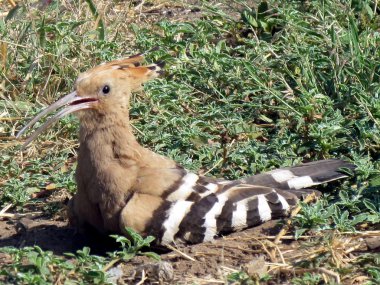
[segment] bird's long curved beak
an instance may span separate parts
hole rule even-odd
[[[50,118],[33,133],[25,142],[22,147],[23,149],[40,134],[54,123],[64,116],[77,111],[81,110],[94,108],[97,101],[97,99],[93,97],[81,97],[77,95],[76,90],[60,99],[46,108],[36,116],[26,125],[18,132],[16,138],[18,138],[28,129],[34,125],[38,121],[43,117],[64,106],[66,106],[56,114]]]

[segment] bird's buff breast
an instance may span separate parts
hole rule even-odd
[[[81,144],[78,159],[78,163],[76,173],[76,179],[78,187],[76,197],[86,197],[89,202],[89,206],[99,212],[101,217],[103,226],[105,231],[115,232],[119,231],[119,216],[122,209],[126,204],[126,201],[131,194],[130,189],[135,180],[135,165],[132,160],[127,163],[116,158],[113,155],[112,143],[108,145],[104,143],[99,150],[99,147],[92,149],[91,141],[87,140],[86,143]]]

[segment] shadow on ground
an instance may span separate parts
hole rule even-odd
[[[86,246],[91,248],[91,253],[99,255],[103,255],[108,251],[116,250],[118,246],[114,240],[108,237],[102,236],[93,232],[89,232],[85,235],[77,233],[74,229],[69,227],[65,221],[33,220],[22,218],[24,219],[16,220],[0,221],[0,247],[12,246],[18,248],[37,245],[44,250],[52,251],[54,254],[61,255],[67,252],[75,253],[78,250]]]

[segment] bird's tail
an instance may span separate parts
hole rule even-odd
[[[354,165],[346,161],[335,159],[330,159],[326,160],[322,160],[303,164],[291,167],[277,169],[264,173],[248,177],[240,181],[248,184],[265,186],[283,190],[287,190],[295,194],[296,196],[301,197],[305,194],[318,191],[306,189],[306,188],[325,183],[347,177],[350,172],[355,169]]]

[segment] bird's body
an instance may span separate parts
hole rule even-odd
[[[115,61],[94,68],[80,75],[76,83],[76,91],[64,97],[49,107],[29,123],[20,133],[24,131],[49,112],[66,105],[66,108],[47,121],[26,143],[28,143],[52,123],[68,113],[77,112],[80,120],[80,145],[76,175],[78,190],[69,204],[69,217],[72,224],[79,228],[89,225],[104,233],[123,233],[128,226],[143,235],[154,235],[159,243],[166,244],[175,241],[194,243],[212,240],[216,236],[254,226],[275,218],[287,216],[302,195],[313,191],[300,189],[345,177],[347,176],[339,172],[340,167],[352,168],[352,164],[339,160],[325,160],[314,162],[291,168],[280,169],[234,181],[229,181],[200,176],[187,171],[170,159],[156,154],[140,145],[133,134],[129,120],[129,101],[131,93],[139,88],[146,81],[159,75],[162,65],[139,66],[144,57],[138,55],[127,59]]]

